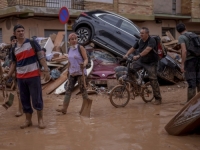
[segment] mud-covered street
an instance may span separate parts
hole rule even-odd
[[[135,101],[131,100],[125,108],[116,108],[111,105],[107,95],[90,96],[94,99],[92,107],[91,118],[80,117],[78,113],[82,103],[82,99],[80,95],[76,96],[77,90],[75,90],[68,111],[66,115],[61,115],[55,111],[56,108],[61,107],[63,96],[52,95],[44,96],[45,107],[44,110],[44,118],[47,128],[43,130],[37,128],[37,119],[36,114],[34,111],[33,120],[33,126],[25,129],[20,129],[19,127],[24,121],[24,115],[18,118],[14,117],[17,107],[17,101],[15,100],[14,105],[6,111],[2,106],[0,109],[0,150],[78,150],[169,150],[167,149],[176,150],[200,150],[200,136],[195,134],[186,136],[171,136],[167,134],[164,128],[166,124],[172,117],[182,107],[179,103],[186,98],[186,86],[183,82],[179,84],[171,86],[161,86],[161,88],[163,99],[163,104],[159,106],[156,106],[149,103],[145,104],[139,96]]]

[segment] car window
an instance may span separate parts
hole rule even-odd
[[[103,20],[111,24],[116,26],[118,22],[120,19],[114,16],[110,15],[100,15],[99,17]]]
[[[140,33],[139,32],[137,28],[132,24],[125,21],[123,21],[120,28],[123,30],[124,30],[129,33],[133,35],[136,34]]]

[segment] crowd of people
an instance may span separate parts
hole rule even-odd
[[[13,31],[14,35],[10,37],[11,46],[9,51],[9,55],[10,65],[8,74],[4,76],[5,80],[9,79],[14,73],[17,81],[17,91],[19,99],[19,105],[16,115],[18,117],[23,115],[24,112],[25,116],[25,122],[19,127],[23,129],[32,125],[32,118],[33,108],[37,110],[38,122],[38,126],[40,129],[44,129],[45,125],[43,121],[43,101],[40,74],[42,70],[45,75],[47,81],[49,77],[50,79],[49,69],[46,63],[45,53],[45,49],[41,49],[40,45],[34,40],[25,37],[25,28],[19,24],[13,27]],[[131,80],[135,80],[135,77],[133,73],[137,71],[142,68],[145,68],[147,71],[151,86],[152,86],[155,99],[156,100],[152,103],[159,106],[162,102],[162,98],[158,81],[157,76],[158,55],[155,51],[157,45],[155,39],[150,36],[150,32],[148,28],[144,27],[140,29],[140,40],[128,50],[124,58],[126,58],[135,51],[137,50],[138,54],[133,56],[134,61],[131,66],[129,72]],[[84,84],[85,80],[82,76],[83,74],[86,75],[86,67],[88,60],[85,48],[77,43],[77,36],[75,33],[71,33],[68,38],[70,46],[68,53],[68,61],[67,68],[68,82],[66,86],[66,91],[65,96],[63,102],[63,108],[60,109],[56,109],[56,111],[66,115],[68,108],[71,96],[75,84],[78,80],[79,87],[82,94],[83,102],[89,99],[86,88]],[[188,84],[188,94],[187,101],[182,104],[184,104],[194,97],[196,93],[196,87],[199,93],[200,89],[200,73],[199,69],[200,65],[200,59],[194,55],[189,51],[191,39],[187,35],[192,33],[187,31],[184,24],[179,23],[176,28],[180,35],[178,40],[180,45],[181,45],[182,57],[181,71],[185,74],[185,77]],[[41,71],[40,64],[43,68]],[[81,112],[83,108],[79,111]]]

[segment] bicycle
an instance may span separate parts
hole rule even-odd
[[[130,93],[134,94],[133,95],[132,99],[134,100],[136,96],[141,96],[143,101],[147,103],[152,101],[154,98],[152,87],[149,82],[145,83],[144,80],[144,76],[146,75],[146,71],[144,68],[139,74],[138,79],[133,81],[129,79],[129,71],[124,75],[119,78],[119,85],[117,85],[111,90],[110,95],[110,101],[113,106],[117,108],[121,107],[125,107],[128,103],[130,99]],[[128,71],[130,68],[130,64],[134,61],[129,59],[127,61],[127,67]]]

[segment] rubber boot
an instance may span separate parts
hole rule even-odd
[[[155,97],[155,101],[153,102],[151,103],[155,105],[160,105],[162,102],[162,98],[160,92],[159,84],[157,80],[150,80],[150,83],[152,87],[154,96]]]
[[[197,92],[200,92],[200,84],[198,84],[197,87]]]
[[[179,103],[182,105],[184,105],[192,99],[196,94],[196,88],[188,88],[187,93],[187,101]]]
[[[32,118],[32,114],[28,113],[25,114],[26,118],[25,123],[19,127],[22,129],[23,129],[27,127],[32,126],[32,123],[31,118]]]
[[[196,88],[188,88],[188,95],[187,102],[191,100],[196,94]]]
[[[43,129],[46,127],[43,122],[43,111],[41,110],[42,111],[37,111],[38,121],[38,128]]]
[[[66,114],[68,106],[69,106],[69,103],[65,103],[64,101],[63,106],[63,108],[61,109],[56,109],[57,112],[62,112],[60,113]]]

